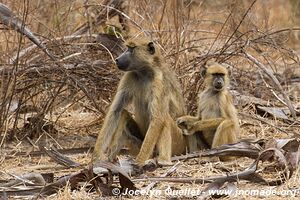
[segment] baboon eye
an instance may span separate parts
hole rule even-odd
[[[133,53],[135,47],[133,47],[127,46],[127,51],[130,51],[128,52]]]
[[[154,44],[155,43],[151,42],[149,43],[148,44],[148,50],[151,55],[153,55],[155,53],[155,49]]]
[[[219,77],[224,77],[224,74],[222,73],[215,73],[212,75]]]

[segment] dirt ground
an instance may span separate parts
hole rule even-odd
[[[115,67],[112,59],[122,52],[120,48],[113,50],[98,44],[105,41],[96,34],[114,37],[144,34],[154,39],[160,46],[166,61],[178,76],[182,87],[188,113],[194,115],[197,107],[197,95],[203,88],[203,82],[198,70],[208,60],[213,59],[225,64],[231,70],[231,82],[230,87],[238,113],[241,130],[239,139],[263,139],[267,140],[299,138],[300,128],[300,112],[299,18],[297,9],[300,5],[300,0],[269,0],[245,1],[222,0],[208,1],[175,1],[125,0],[121,7],[114,3],[119,1],[92,0],[88,1],[57,1],[35,0],[31,1],[3,0],[2,3],[6,5],[19,16],[38,38],[43,41],[48,51],[53,53],[56,61],[51,60],[40,47],[22,52],[33,43],[4,23],[0,8],[1,25],[0,38],[0,167],[0,191],[29,189],[40,188],[29,184],[22,179],[22,175],[32,173],[53,175],[53,182],[66,175],[79,172],[90,167],[93,148],[108,107],[113,97],[119,80],[122,75]],[[200,157],[173,162],[175,170],[169,175],[164,176],[173,166],[160,167],[130,177],[136,188],[135,195],[108,196],[104,197],[91,188],[91,183],[81,182],[76,189],[71,189],[71,183],[60,187],[54,194],[43,196],[47,199],[197,199],[298,199],[300,195],[299,149],[296,166],[291,177],[284,177],[283,183],[274,186],[243,180],[224,184],[224,192],[235,190],[235,194],[202,196],[207,187],[208,183],[184,183],[165,181],[148,181],[146,177],[170,177],[203,178],[226,175],[246,170],[256,159],[242,157],[232,161],[222,162],[212,158]],[[61,165],[42,152],[40,146],[70,149],[62,154],[81,165],[72,168]],[[275,162],[265,161],[256,172],[267,180],[282,179]],[[38,193],[6,196],[2,193],[0,199],[39,199]],[[10,186],[4,185],[13,179],[21,179],[20,183]],[[119,176],[114,176],[113,186],[119,184]],[[14,64],[11,60],[16,54],[18,64]],[[127,20],[124,26],[119,18]],[[145,190],[149,184],[153,184],[150,190]],[[249,59],[246,55],[252,55],[255,59]]]

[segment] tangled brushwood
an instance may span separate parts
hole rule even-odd
[[[16,174],[23,174],[18,177],[19,183],[31,183],[33,178],[40,184],[38,188],[42,195],[57,193],[62,199],[69,198],[68,188],[90,192],[96,191],[104,195],[112,195],[112,189],[144,188],[143,182],[151,182],[145,189],[157,187],[165,190],[166,182],[180,182],[180,186],[173,184],[174,188],[181,187],[183,183],[207,183],[206,191],[216,187],[231,188],[230,184],[244,180],[255,182],[254,184],[284,185],[289,189],[299,183],[299,139],[299,127],[300,95],[299,35],[300,31],[299,0],[250,0],[217,0],[213,1],[199,0],[76,0],[58,0],[54,1],[38,0],[2,0],[0,6],[0,162],[3,170],[0,174],[0,180],[7,180]],[[127,49],[123,42],[145,36],[151,40],[172,72],[179,81],[183,93],[185,116],[199,116],[210,119],[211,111],[197,113],[197,108],[207,108],[215,105],[210,101],[204,106],[205,100],[198,102],[198,95],[207,91],[207,86],[214,85],[215,89],[209,95],[216,92],[219,83],[213,83],[212,77],[226,85],[226,93],[232,94],[231,111],[237,109],[237,115],[229,116],[225,123],[219,117],[217,109],[213,128],[234,125],[227,130],[232,137],[220,139],[215,146],[212,138],[219,132],[210,130],[210,143],[214,148],[207,151],[195,152],[191,154],[174,156],[184,151],[178,144],[177,153],[165,148],[166,142],[158,142],[162,150],[167,150],[161,162],[176,164],[167,171],[165,167],[155,169],[160,178],[145,178],[137,177],[133,180],[117,166],[101,161],[91,166],[85,166],[91,162],[92,149],[103,124],[103,132],[109,136],[109,132],[115,130],[104,120],[116,94],[118,85],[125,72],[118,69],[115,59]],[[65,177],[55,173],[60,170],[57,165],[46,168],[52,173],[42,173],[24,174],[24,166],[31,172],[43,164],[51,162],[41,155],[47,155],[60,164],[72,171]],[[146,120],[147,115],[135,116],[144,112],[136,112],[134,106],[128,107],[121,117],[128,123],[140,118]],[[143,153],[138,157],[141,163],[148,159],[157,138],[156,130],[150,147],[142,148],[138,141],[136,155],[143,149]],[[222,65],[226,70],[221,73],[201,74],[201,70],[210,62]],[[118,157],[116,151],[120,153],[128,152],[128,144],[117,144],[109,149],[105,143],[103,149],[111,151],[111,161]],[[202,157],[241,157],[236,163],[209,162]],[[199,142],[199,131],[203,131],[205,124],[202,119],[194,131],[185,130],[185,134]],[[178,128],[174,126],[179,111],[172,116],[174,124],[168,123],[176,136]],[[148,102],[146,92],[141,88],[142,103]],[[188,129],[186,121],[177,120],[181,129]],[[77,154],[76,162],[61,154]],[[12,193],[1,193],[0,197],[7,195],[18,195],[14,188],[10,188]],[[10,181],[0,182],[0,187],[11,187]],[[239,131],[239,143],[232,145],[226,144],[236,140],[237,131]],[[148,42],[147,49],[149,54],[153,53],[153,46]],[[156,112],[161,115],[168,106],[162,106]],[[155,176],[147,171],[138,172],[150,177]],[[170,99],[168,95],[161,95],[160,100]],[[249,185],[243,183],[238,186],[246,189]],[[177,141],[177,136],[166,139],[171,144],[171,138]],[[119,65],[120,69],[125,67],[124,60]],[[275,162],[271,165],[258,168],[270,162]],[[66,191],[57,190],[65,185]],[[106,136],[113,143],[118,141]],[[227,77],[231,80],[227,86]],[[77,183],[84,182],[89,186]],[[39,170],[46,171],[42,166]]]

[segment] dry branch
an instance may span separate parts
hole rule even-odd
[[[209,183],[218,182],[216,183],[232,182],[236,182],[240,180],[245,180],[266,185],[270,185],[272,186],[279,185],[283,183],[291,177],[293,173],[300,164],[299,155],[300,140],[296,139],[288,139],[284,140],[272,140],[268,141],[264,150],[261,150],[255,161],[246,169],[240,172],[230,173],[225,176],[216,176],[203,178],[178,177],[166,178],[168,177],[161,177],[138,179],[133,181],[155,181],[166,182],[189,183],[193,183],[197,184]],[[258,169],[260,161],[270,161],[275,159],[276,163],[277,170],[281,170],[280,174],[280,178],[273,180],[267,180],[258,174],[261,173]],[[228,148],[228,145],[223,145],[220,147]],[[218,153],[215,153],[215,157],[219,155]],[[225,154],[228,155],[237,155],[235,154]],[[213,156],[210,153],[209,156]]]
[[[191,177],[193,178],[187,177],[169,177],[171,178],[165,177],[152,177],[141,179],[137,179],[132,181],[150,181],[167,182],[188,183],[192,184],[196,184],[211,183],[216,181],[219,182],[235,182],[239,180],[246,180],[258,183],[262,183],[266,184],[266,181],[254,173],[257,169],[256,161],[253,164],[249,166],[250,167],[244,170],[245,171],[229,174],[225,176],[216,176],[205,178],[197,178]]]
[[[116,10],[120,10],[121,11],[123,10],[123,6],[124,0],[104,0],[106,1],[101,4],[106,6],[100,11],[99,11],[98,15],[95,20],[91,22],[87,22],[79,27],[75,32],[73,35],[75,36],[84,34],[88,32],[91,28],[91,26],[98,26],[105,23],[107,19],[107,18],[111,18],[119,14]],[[118,16],[122,18],[122,15],[120,15]],[[121,19],[120,19],[121,21],[123,20]]]
[[[57,150],[59,153],[64,154],[81,154],[86,153],[90,151],[93,151],[93,147],[80,147],[80,148],[58,149]],[[19,152],[11,156],[9,155],[4,157],[7,159],[12,159],[18,156],[23,156],[38,157],[42,155],[46,155],[46,152],[44,151],[33,151],[29,152]]]
[[[8,152],[23,151],[12,156],[2,156],[0,161],[17,156],[35,156],[46,155],[43,151],[25,152],[21,139],[25,138],[35,143],[31,137],[57,136],[64,137],[65,131],[73,135],[80,134],[76,122],[69,122],[66,127],[60,123],[69,112],[78,111],[97,115],[90,124],[84,124],[84,134],[89,133],[97,134],[101,121],[112,98],[121,73],[115,69],[114,58],[123,51],[122,41],[104,30],[107,24],[122,26],[121,37],[127,38],[125,19],[130,22],[130,33],[134,36],[142,33],[156,40],[166,55],[166,60],[179,76],[189,112],[195,113],[197,96],[203,85],[199,69],[208,59],[216,59],[233,68],[231,87],[245,97],[247,103],[238,103],[240,114],[262,121],[262,129],[252,131],[255,127],[252,122],[243,123],[249,132],[242,131],[248,136],[261,138],[261,131],[267,139],[283,132],[287,134],[298,131],[295,120],[273,121],[257,115],[257,105],[262,104],[269,107],[276,107],[281,99],[273,90],[280,92],[293,117],[298,105],[298,99],[287,92],[292,82],[282,75],[282,69],[288,68],[292,60],[298,67],[299,63],[298,54],[286,45],[286,35],[294,31],[299,31],[299,28],[276,29],[268,19],[261,19],[261,13],[256,13],[257,5],[262,2],[256,0],[243,4],[237,1],[234,5],[218,1],[221,5],[219,10],[217,3],[212,1],[140,1],[105,0],[100,3],[74,1],[68,5],[63,1],[48,2],[44,0],[45,5],[57,6],[55,12],[43,13],[44,8],[30,5],[28,0],[17,4],[7,1],[11,8],[24,10],[20,18],[0,3],[0,18],[5,27],[16,30],[17,34],[1,31],[2,46],[0,72],[0,147],[6,147],[6,140],[15,139],[19,142],[14,150]],[[152,181],[148,188],[155,187],[156,182],[207,183],[207,191],[211,189],[221,189],[228,182],[235,182],[242,180],[271,185],[281,184],[292,176],[299,164],[299,145],[297,141],[285,143],[276,141],[272,142],[242,142],[238,144],[228,145],[215,149],[174,157],[173,161],[205,157],[231,155],[256,159],[250,167],[223,176],[197,177],[164,177],[141,179],[134,174],[136,181]],[[63,177],[60,170],[58,177],[44,188],[40,195],[47,195],[56,193],[71,182],[71,189],[83,189],[82,185],[86,186],[86,191],[93,193],[93,188],[104,195],[112,195],[112,188],[134,187],[126,172],[130,170],[123,165],[117,166],[105,163],[86,169],[81,169],[74,173],[65,173]],[[4,188],[5,192],[0,192],[0,198],[8,198],[12,196],[37,195],[41,190],[41,185],[25,185],[22,189]],[[90,147],[70,149],[57,149],[61,154],[84,152],[88,152]],[[71,164],[61,155],[51,151],[49,156],[61,158],[57,162]],[[58,132],[54,134],[46,130],[48,123]],[[252,67],[252,63],[264,73],[259,73]],[[268,178],[276,180],[267,180],[263,175],[273,173]],[[48,170],[59,169],[46,164]],[[166,170],[165,176],[175,168],[159,170]],[[5,63],[18,58],[18,63]],[[28,44],[29,40],[23,40],[23,35],[35,44]],[[195,168],[188,175],[202,170]],[[264,163],[275,162],[264,168]],[[281,177],[275,174],[274,169],[280,172]],[[43,169],[37,167],[28,167],[28,169]],[[29,121],[37,117],[39,121]],[[90,126],[97,130],[89,131]],[[235,9],[226,9],[232,5]],[[205,199],[210,196],[200,196]],[[274,88],[269,87],[273,82]],[[181,174],[179,167],[176,171]],[[128,10],[123,7],[129,5]],[[246,5],[242,9],[239,5]],[[75,30],[79,22],[80,27]],[[109,34],[98,33],[103,31]],[[62,146],[68,146],[63,142]],[[258,15],[259,21],[255,20]]]
[[[259,154],[259,153],[262,148],[260,143],[264,143],[263,140],[253,141],[245,141],[247,140],[233,144],[223,145],[219,147],[213,149],[205,150],[184,155],[172,157],[172,161],[178,160],[182,160],[200,157],[204,157],[223,156],[229,156],[227,155],[246,157],[253,158],[257,158]]]
[[[268,70],[267,69],[264,65],[255,58],[248,53],[246,52],[244,52],[245,56],[251,61],[260,69],[270,77],[273,81],[279,90],[280,92],[283,96],[288,107],[289,108],[292,115],[295,120],[296,118],[296,113],[294,108],[288,96],[284,91],[280,83],[276,77],[275,77],[273,73],[272,73]]]
[[[22,34],[23,34],[46,53],[52,60],[55,60],[54,56],[50,53],[49,53],[47,49],[40,41],[32,32],[30,29],[25,26],[25,21],[24,21],[20,19],[16,16],[14,14],[7,6],[1,3],[0,4],[0,21],[7,26],[13,29],[14,29]],[[13,59],[13,64],[16,60],[17,59]]]
[[[80,165],[80,164],[74,161],[60,153],[53,147],[49,149],[48,149],[42,145],[39,145],[40,150],[44,152],[55,161],[57,162],[57,163],[70,168],[75,167],[79,167]]]

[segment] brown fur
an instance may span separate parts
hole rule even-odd
[[[224,144],[234,143],[237,142],[237,135],[239,131],[237,112],[233,104],[232,97],[227,88],[229,83],[228,72],[226,68],[221,65],[217,63],[213,63],[205,69],[205,78],[204,82],[206,87],[204,91],[199,95],[198,112],[197,117],[189,116],[184,116],[177,119],[177,123],[183,130],[185,135],[199,134],[203,134],[204,139],[210,148],[214,148]],[[218,75],[223,78],[219,84],[222,85],[222,88],[216,88],[216,82]],[[198,148],[203,148],[202,141],[198,141],[200,145],[199,144]]]
[[[125,72],[119,84],[116,94],[105,119],[100,133],[95,144],[94,159],[104,159],[107,157],[111,160],[113,160],[124,144],[125,140],[134,140],[138,147],[140,149],[136,158],[139,164],[143,165],[147,160],[151,158],[156,147],[158,155],[157,159],[159,164],[170,164],[172,155],[184,153],[186,146],[185,137],[175,123],[174,119],[185,113],[183,99],[179,83],[176,78],[174,73],[170,71],[164,62],[158,48],[156,48],[154,44],[148,40],[142,39],[136,39],[126,42],[128,50],[118,57],[116,61],[119,68]],[[125,108],[132,104],[134,119]]]

